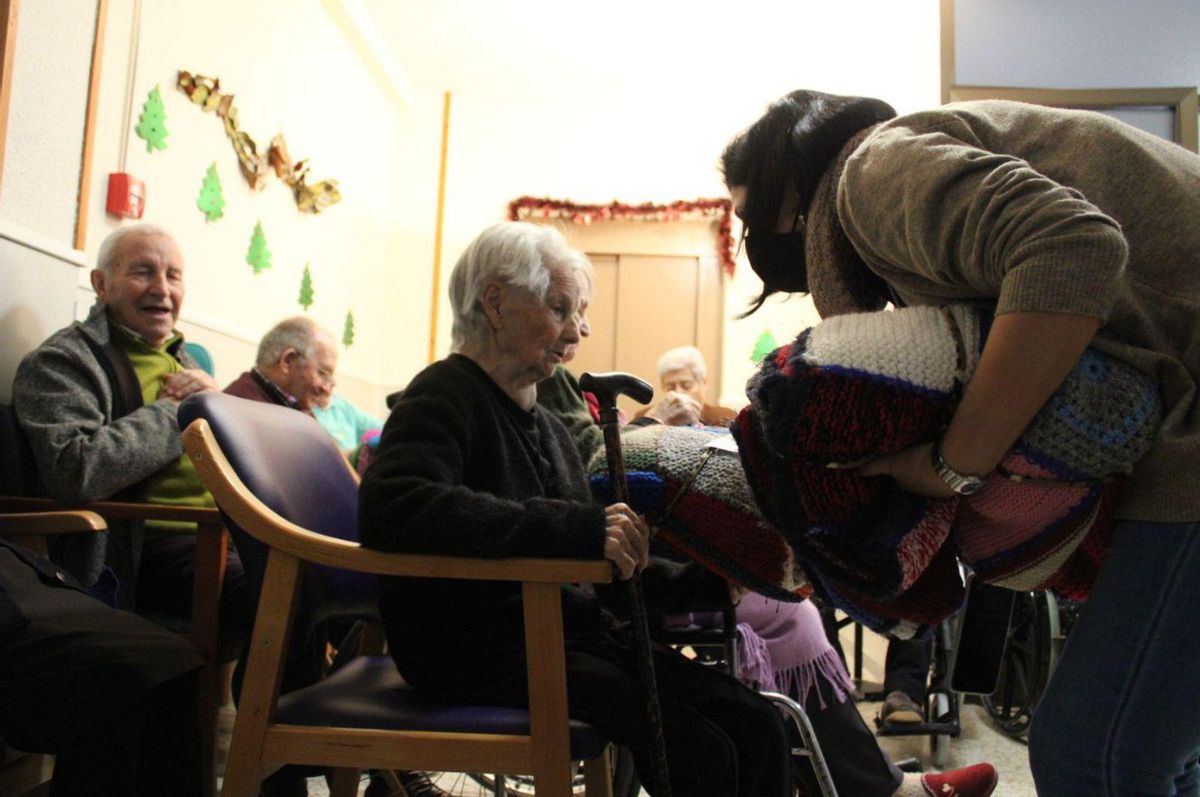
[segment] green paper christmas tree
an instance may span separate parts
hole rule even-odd
[[[166,150],[166,139],[168,132],[165,127],[165,110],[157,84],[154,89],[150,92],[144,105],[135,131],[139,137],[147,141],[147,152],[152,153],[154,149]]]
[[[225,201],[223,197],[222,189],[215,162],[207,169],[197,201],[198,208],[205,213],[207,221],[211,222],[222,217]]]
[[[256,224],[246,258],[246,262],[252,266],[255,275],[270,267],[270,254],[260,222]]]
[[[763,332],[756,341],[751,356],[751,360],[756,364],[760,363],[764,358],[778,347],[778,343],[769,330]]]
[[[343,345],[348,348],[353,344],[355,335],[354,328],[354,320],[352,312],[348,311],[346,315],[342,339]]]
[[[303,273],[299,296],[299,303],[307,313],[307,309],[314,303],[314,293],[310,268],[309,264],[306,264]]]

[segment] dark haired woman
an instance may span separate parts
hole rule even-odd
[[[1034,717],[1030,738],[1031,764],[1040,795],[1200,795],[1200,675],[1200,637],[1190,632],[1200,614],[1200,325],[1200,158],[1182,148],[1100,114],[994,101],[960,103],[900,117],[883,101],[797,90],[772,104],[763,117],[729,143],[723,155],[724,176],[745,229],[747,254],[765,286],[757,306],[772,292],[809,292],[822,316],[902,305],[970,302],[989,306],[996,314],[977,370],[941,439],[867,464],[864,474],[890,476],[906,489],[930,496],[950,496],[989,474],[1089,345],[1158,379],[1166,415],[1154,447],[1123,486],[1111,549]]]

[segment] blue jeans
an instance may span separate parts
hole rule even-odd
[[[1200,523],[1159,523],[1124,521],[1116,525],[1112,545],[1097,582],[1071,633],[1032,723],[1029,740],[1031,765],[1039,797],[1200,797],[1200,632]]]

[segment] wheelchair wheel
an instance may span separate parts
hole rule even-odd
[[[951,712],[951,696],[943,691],[931,691],[927,697],[927,722],[933,723],[943,721]],[[948,762],[951,738],[949,734],[935,734],[930,734],[930,747],[931,763],[938,768],[943,768]]]
[[[633,759],[627,752],[618,751],[614,757],[613,788],[613,797],[636,797],[641,791],[641,785],[634,770]],[[443,776],[448,779],[453,778],[447,786],[446,781],[438,782],[451,795],[494,795],[496,787],[495,776],[476,773],[453,776]],[[526,776],[504,776],[503,793],[509,797],[534,797],[535,793],[533,778]],[[572,786],[572,795],[585,795],[585,781],[577,763]]]
[[[1060,622],[1058,602],[1049,591],[1020,594],[1014,608],[1013,620],[995,692],[982,698],[985,709],[1003,732],[1014,738],[1022,738],[1027,734],[1032,717],[1054,667],[1064,635]]]
[[[510,797],[534,797],[535,793],[533,779],[526,776],[504,776],[504,793]],[[469,778],[482,789],[483,795],[493,795],[495,788],[495,777],[490,775],[472,774]],[[584,780],[582,774],[576,774],[573,779],[572,790],[572,795],[584,795]]]

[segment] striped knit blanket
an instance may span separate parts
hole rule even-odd
[[[930,500],[901,491],[888,478],[861,478],[853,467],[878,454],[896,452],[937,437],[953,413],[963,385],[972,375],[986,333],[984,316],[970,308],[913,307],[895,311],[838,316],[822,322],[768,356],[747,385],[750,402],[733,426],[745,473],[764,518],[782,533],[817,593],[872,629],[907,638],[941,621],[960,606],[963,596],[958,557],[986,581],[1019,590],[1053,589],[1074,597],[1086,595],[1105,549],[1119,478],[1149,449],[1162,416],[1161,399],[1152,380],[1090,348],[976,496]]]
[[[800,601],[813,592],[789,545],[776,529],[764,521],[757,507],[737,453],[706,447],[715,437],[729,434],[725,429],[653,425],[626,432],[621,437],[630,495],[629,504],[656,528],[656,538],[718,574],[759,594],[785,601]],[[604,450],[594,455],[588,467],[593,494],[604,503],[612,502]]]

